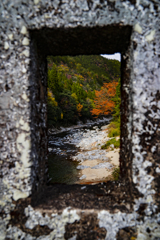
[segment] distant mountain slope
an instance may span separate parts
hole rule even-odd
[[[103,75],[102,74],[112,80],[118,78],[119,80],[120,74],[120,62],[117,60],[113,60],[107,59],[99,55],[83,55],[79,56],[76,56],[75,59],[78,62],[85,68],[89,69],[89,70],[99,74],[99,75]]]
[[[104,82],[111,82],[114,80],[118,82],[118,80],[120,77],[120,61],[107,59],[99,55],[83,55],[81,56],[58,56],[54,57],[52,56],[48,57],[48,127],[54,126],[58,124],[62,125],[75,124],[79,120],[84,121],[88,119],[92,119],[91,111],[94,107],[95,90],[100,90]]]
[[[73,69],[84,76],[88,75],[87,72],[90,72],[91,75],[96,78],[97,83],[101,86],[102,86],[104,82],[109,82],[113,80],[118,80],[120,77],[120,61],[116,60],[107,59],[99,55],[80,55],[78,56],[63,56],[49,57],[48,59],[50,63],[53,62],[59,65],[63,62],[65,65],[66,63],[69,68]],[[78,69],[77,66],[78,64],[81,64]]]

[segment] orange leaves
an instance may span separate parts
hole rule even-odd
[[[95,108],[92,110],[91,111],[92,115],[95,115],[97,117],[102,114],[106,115],[110,113],[114,109],[115,105],[115,104],[112,100],[116,93],[116,87],[118,84],[118,83],[114,81],[109,83],[104,83],[100,91],[95,91],[95,96],[96,96],[94,100]]]

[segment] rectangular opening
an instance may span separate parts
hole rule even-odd
[[[31,159],[34,163],[32,169],[32,193],[33,205],[39,206],[45,209],[51,208],[61,210],[68,206],[84,209],[108,209],[113,212],[116,209],[120,209],[122,212],[131,211],[132,193],[132,181],[131,168],[132,164],[131,147],[131,141],[130,137],[132,129],[127,127],[130,123],[130,118],[132,103],[132,95],[130,85],[130,59],[132,52],[132,46],[130,42],[132,28],[128,26],[123,27],[118,25],[110,26],[90,28],[86,27],[82,28],[64,29],[50,29],[46,28],[39,30],[31,30],[30,33],[31,42],[30,49],[31,62],[30,67],[30,79],[31,117],[31,125],[32,131],[31,135],[32,141]],[[110,181],[93,185],[83,184],[85,185],[77,184],[69,185],[57,184],[47,184],[48,177],[47,168],[48,170],[47,144],[48,140],[47,131],[47,77],[48,73],[47,64],[47,56],[62,56],[99,55],[103,53],[112,54],[116,52],[121,53],[121,102],[121,114],[120,169],[120,174],[121,178],[117,181]]]
[[[120,87],[120,53],[115,55],[94,55],[62,56],[48,56],[48,87],[47,91],[48,97],[47,102],[48,114],[48,136],[49,154],[48,158],[49,170],[49,183],[78,184],[94,184],[102,182],[113,181],[118,180],[119,172],[120,126]]]

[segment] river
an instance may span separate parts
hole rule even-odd
[[[60,130],[54,129],[49,131],[49,141],[48,146],[49,156],[48,158],[50,183],[76,184],[93,184],[99,182],[105,181],[107,176],[109,176],[115,167],[119,165],[119,150],[114,149],[113,151],[102,150],[101,146],[109,139],[107,135],[106,128],[112,118],[104,118],[104,119],[91,122],[88,121],[86,124],[81,124],[67,128],[61,128]]]

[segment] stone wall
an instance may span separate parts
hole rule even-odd
[[[160,239],[160,196],[159,192],[160,174],[160,58],[160,4],[158,0],[33,0],[1,0],[0,7],[0,18],[1,22],[0,29],[0,98],[0,142],[1,154],[0,161],[1,165],[0,176],[0,239],[14,240],[21,239],[29,240],[56,239],[105,239],[109,240],[118,239]],[[75,185],[71,186],[57,185],[47,185],[47,146],[46,113],[47,67],[46,56],[51,55],[65,55],[114,53],[120,51],[122,58],[122,101],[121,150],[120,157],[121,179],[117,182],[110,182],[84,187]]]

